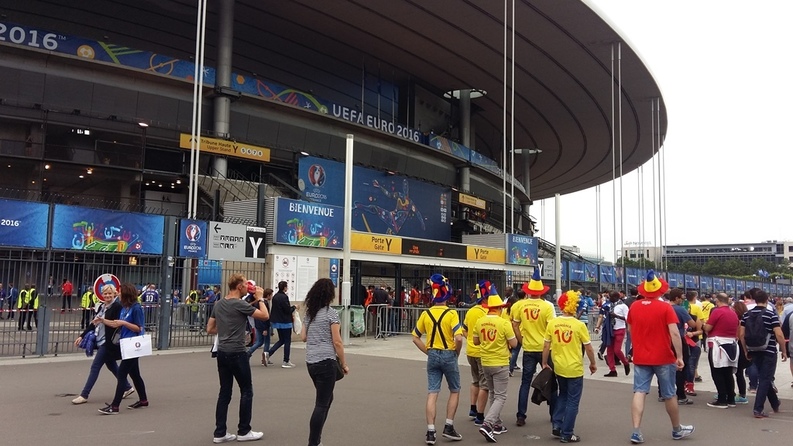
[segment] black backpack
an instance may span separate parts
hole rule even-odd
[[[765,351],[771,338],[771,335],[765,327],[763,315],[766,310],[764,308],[759,310],[754,310],[749,311],[744,322],[745,330],[744,335],[744,339],[747,351]]]

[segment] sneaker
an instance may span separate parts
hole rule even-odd
[[[293,363],[289,362],[284,362],[281,367],[284,368],[292,368],[296,366]]]
[[[442,434],[443,437],[451,440],[458,441],[462,440],[462,436],[457,432],[456,431],[452,425],[447,425],[444,426],[444,428]]]
[[[657,400],[659,402],[665,402],[665,399],[661,397],[658,397]]]
[[[642,434],[640,433],[633,433],[630,438],[630,442],[633,444],[640,444],[644,443],[644,439]]]
[[[229,433],[228,433],[223,437],[217,437],[213,438],[213,443],[219,444],[220,443],[231,442],[236,440],[237,436],[233,434]]]
[[[73,405],[74,404],[77,405],[86,403],[88,401],[87,398],[81,397],[83,396],[78,396],[71,401]]]
[[[468,415],[471,420],[474,420],[476,417],[477,413],[475,409],[470,409],[469,411],[469,415]]]
[[[268,352],[264,352],[263,354],[262,365],[266,367],[271,363],[269,359],[269,354]]]
[[[260,440],[263,436],[263,432],[258,432],[250,430],[247,434],[243,435],[237,435],[236,441],[240,442],[247,441],[253,441]]]
[[[143,407],[148,407],[149,405],[148,401],[142,401],[140,400],[136,402],[127,406],[129,410],[130,409],[137,409]]]
[[[560,443],[571,443],[580,442],[582,438],[574,434],[568,437],[562,437],[560,441]]]
[[[474,425],[477,426],[482,426],[484,423],[484,418],[475,418],[473,421]]]
[[[678,405],[690,405],[694,404],[694,401],[688,398],[684,398],[686,399],[677,399]]]
[[[508,430],[503,424],[498,424],[493,427],[493,433],[496,435],[500,435],[509,431]]]
[[[516,425],[519,426],[524,426],[526,423],[526,417],[523,417],[519,416],[518,418],[517,416]]]
[[[425,442],[430,445],[434,445],[436,441],[436,432],[432,430],[428,430],[426,434],[426,438]]]
[[[508,372],[509,376],[509,377],[513,377],[514,375],[512,371],[510,371]]]
[[[557,428],[553,428],[552,431],[552,436],[555,438],[562,438],[561,429]]]
[[[480,434],[485,438],[487,442],[492,443],[497,443],[497,440],[493,432],[493,428],[485,422],[479,429]]]
[[[599,353],[598,351],[597,356],[599,360],[604,360],[603,354],[600,352]]]
[[[135,389],[133,388],[131,388],[123,392],[122,400],[127,398],[131,395],[135,393]]]
[[[521,367],[518,365],[516,365],[514,369],[517,370],[521,370]]]
[[[749,401],[748,398],[740,396],[736,396],[735,399],[735,403],[738,404],[748,404]]]
[[[679,440],[689,436],[695,431],[694,425],[680,425],[681,431],[672,431],[672,438],[675,440]]]
[[[118,414],[119,410],[117,407],[113,407],[109,405],[107,405],[107,406],[103,408],[98,410],[98,412],[99,412],[106,415],[111,415]]]
[[[625,363],[624,365],[623,363],[625,373],[627,377],[630,373],[630,365],[629,363]]]
[[[768,416],[768,414],[764,412],[753,412],[754,419],[755,418],[767,418]]]
[[[724,409],[728,408],[728,404],[725,402],[712,401],[707,403],[707,406],[710,407],[715,408]]]
[[[616,370],[612,371],[611,371],[603,375],[605,377],[617,377],[618,375],[616,371]]]
[[[699,383],[703,382],[703,380],[701,376],[697,376],[694,378],[694,382],[698,382]]]

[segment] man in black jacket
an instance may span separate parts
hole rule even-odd
[[[265,364],[269,364],[270,358],[283,344],[284,347],[284,360],[281,368],[293,368],[294,364],[290,362],[292,328],[293,328],[292,314],[295,309],[290,303],[289,298],[286,292],[288,289],[288,284],[285,280],[278,283],[278,291],[273,297],[271,305],[270,319],[271,327],[277,330],[278,336],[278,342],[272,346],[270,350],[265,353]]]

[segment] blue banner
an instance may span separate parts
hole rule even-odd
[[[637,286],[643,281],[643,277],[639,277],[641,276],[639,269],[635,268],[628,267],[625,268],[626,272],[626,277],[628,285]]]
[[[747,290],[745,281],[741,280],[736,280],[735,290],[736,294],[742,294]]]
[[[339,259],[335,258],[331,258],[329,267],[330,273],[329,275],[335,287],[338,287],[339,283],[339,277],[340,263]]]
[[[678,273],[669,272],[667,275],[668,277],[667,281],[671,289],[672,288],[683,288],[685,283],[684,274]]]
[[[308,156],[300,159],[298,167],[298,187],[305,194],[306,198],[318,203],[327,204],[337,206],[344,206],[345,180],[345,164],[343,163],[315,157]],[[353,179],[355,176],[355,169],[353,172]]]
[[[561,281],[565,283],[568,279],[569,275],[569,262],[563,259],[562,264],[560,271],[561,275]]]
[[[625,283],[625,268],[620,266],[615,266],[614,268],[616,284],[624,285]]]
[[[202,258],[206,256],[207,223],[204,221],[181,219],[180,224],[179,247],[179,257]]]
[[[771,288],[770,283],[766,282],[762,282],[762,290],[766,292],[766,293],[770,293],[771,292]]]
[[[725,284],[725,291],[729,294],[733,294],[736,290],[736,279],[732,279],[728,278],[724,280]]]
[[[224,290],[224,284],[222,276],[222,261],[203,259],[198,261],[198,285],[201,286],[207,285],[212,286],[217,285],[221,285],[221,294]]]
[[[509,234],[507,237],[507,263],[519,265],[538,265],[538,245],[537,238],[518,234]]]
[[[274,218],[274,243],[337,249],[343,249],[344,216],[342,207],[313,203],[277,197],[276,212]]]
[[[0,246],[7,247],[47,248],[47,236],[49,232],[49,204],[0,199]]]
[[[391,175],[387,173],[359,167],[354,170],[352,229],[357,231],[417,238],[438,241],[450,241],[451,235],[451,189],[433,185],[398,175]]]
[[[595,264],[585,263],[584,266],[586,282],[598,282],[599,278],[598,270],[598,266]]]
[[[53,218],[52,239],[52,249],[61,249],[110,252],[152,254],[162,254],[163,244],[164,216],[137,214],[96,209],[75,206],[55,205]]]
[[[586,281],[586,275],[584,263],[580,262],[574,262],[570,261],[572,262],[568,262],[569,268],[569,277],[571,281],[582,282]]]
[[[685,277],[685,288],[690,289],[699,289],[699,277],[698,275],[694,275],[686,274]]]
[[[715,277],[713,279],[713,291],[718,292],[722,292],[726,291],[725,284],[725,278]]]
[[[614,266],[604,266],[600,265],[600,281],[604,283],[615,284],[616,282],[616,270]]]
[[[700,279],[700,289],[705,292],[709,292],[713,290],[713,277],[711,276],[701,276]]]

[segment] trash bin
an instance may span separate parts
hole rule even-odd
[[[365,331],[365,310],[363,306],[357,305],[351,305],[350,307],[351,323],[350,334],[354,336],[358,336],[362,335]]]

